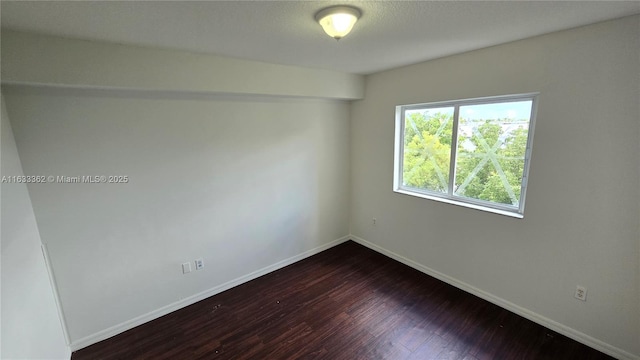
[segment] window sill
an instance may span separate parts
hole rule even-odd
[[[498,209],[490,207],[447,198],[435,196],[417,192],[407,190],[399,189],[394,189],[394,192],[406,195],[427,199],[463,207],[497,214],[514,218],[523,219],[524,215],[520,213],[506,210]]]

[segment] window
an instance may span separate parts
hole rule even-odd
[[[396,106],[396,131],[394,191],[401,193],[521,218],[523,214],[536,108],[537,94],[514,95],[443,102]]]

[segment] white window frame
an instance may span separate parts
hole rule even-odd
[[[538,98],[539,93],[529,93],[487,97],[404,105],[397,105],[395,111],[395,138],[393,191],[399,193],[475,209],[518,218],[523,218],[531,157]],[[457,155],[459,108],[466,105],[479,105],[520,101],[532,101],[523,175],[519,202],[517,207],[509,205],[458,196],[453,193]],[[436,108],[440,107],[454,107],[454,114],[452,136],[448,191],[443,193],[405,186],[403,184],[404,139],[405,113],[409,110]]]

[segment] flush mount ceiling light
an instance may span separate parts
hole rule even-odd
[[[320,24],[326,33],[330,36],[338,40],[347,35],[352,29],[361,14],[360,10],[354,7],[348,6],[333,6],[319,11],[315,16],[316,21]]]

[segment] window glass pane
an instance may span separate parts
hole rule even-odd
[[[454,107],[419,109],[405,111],[403,169],[402,179],[405,186],[427,190],[446,193],[448,189],[449,177]]]
[[[487,104],[460,106],[459,112],[458,139],[454,194],[459,196],[515,206],[519,205],[520,195],[524,169],[526,148],[531,111],[532,100],[523,101]]]

